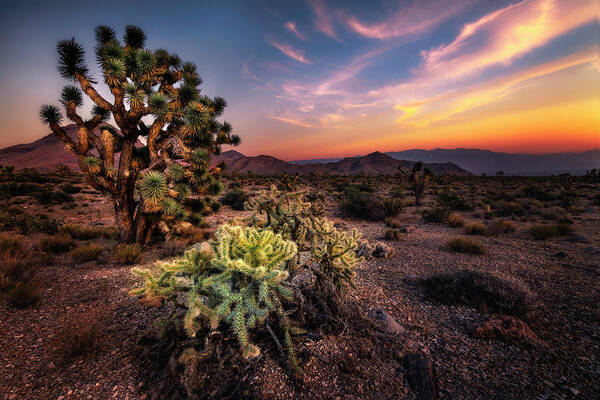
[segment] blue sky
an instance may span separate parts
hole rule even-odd
[[[495,150],[541,152],[598,148],[600,144],[598,48],[597,4],[592,0],[552,0],[494,1],[456,0],[353,2],[310,0],[303,1],[201,2],[77,2],[73,1],[37,2],[22,1],[4,9],[0,29],[0,44],[4,57],[0,64],[1,107],[0,146],[32,141],[48,132],[36,118],[40,103],[55,103],[64,82],[56,71],[55,41],[74,36],[88,49],[88,65],[93,66],[94,26],[107,23],[121,33],[126,24],[141,25],[148,35],[148,48],[166,48],[197,64],[206,94],[224,96],[230,104],[224,115],[244,141],[239,150],[248,154],[271,154],[286,159],[336,156],[421,147],[477,147]]]

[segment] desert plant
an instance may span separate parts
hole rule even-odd
[[[441,207],[436,207],[434,208],[426,209],[421,212],[422,217],[425,222],[430,223],[444,223],[448,215],[448,209]]]
[[[448,215],[448,225],[451,227],[463,227],[466,223],[465,219],[459,214],[457,213],[452,213]]]
[[[412,185],[412,189],[415,197],[415,203],[418,208],[421,204],[424,194],[427,183],[433,174],[429,168],[423,168],[423,163],[419,161],[414,164],[411,171],[410,180]]]
[[[571,235],[575,232],[571,225],[567,224],[560,223],[558,224],[548,224],[536,225],[530,228],[529,232],[535,240],[545,240],[554,237],[564,235]]]
[[[536,298],[526,286],[518,280],[506,278],[491,273],[465,269],[452,272],[439,273],[421,281],[427,296],[441,303],[453,305],[457,304],[473,307],[484,313],[504,313],[526,318],[537,308]]]
[[[484,248],[482,244],[472,239],[464,237],[457,237],[450,239],[447,243],[447,247],[451,250],[460,253],[480,255],[485,253]]]
[[[489,230],[490,234],[496,234],[507,233],[516,231],[516,227],[517,228],[515,223],[509,220],[501,220],[495,222],[490,225]]]
[[[244,206],[245,202],[249,199],[248,193],[243,190],[239,188],[234,188],[224,193],[220,200],[220,203],[227,205],[234,209],[239,211],[244,210]]]
[[[135,264],[140,261],[142,249],[140,245],[136,244],[120,244],[115,248],[114,255],[115,259],[117,262],[129,265]]]
[[[160,263],[161,273],[157,277],[148,270],[136,269],[132,271],[145,279],[145,287],[131,292],[136,295],[157,296],[169,295],[179,290],[188,290],[188,308],[184,321],[185,329],[190,336],[194,337],[200,328],[199,318],[203,319],[212,329],[216,329],[223,323],[230,325],[236,336],[245,357],[256,357],[261,350],[251,342],[249,336],[249,329],[264,327],[268,318],[278,320],[283,331],[290,362],[298,373],[299,369],[293,349],[289,323],[282,307],[282,301],[291,299],[292,292],[285,282],[289,274],[285,262],[295,257],[297,250],[295,242],[284,240],[280,234],[275,234],[270,230],[257,230],[256,228],[227,225],[221,225],[217,231],[214,242],[210,245],[206,242],[195,246],[186,252],[182,258],[169,263]],[[175,275],[183,275],[188,279],[180,284]]]
[[[225,99],[201,96],[198,87],[202,82],[193,63],[181,61],[180,57],[163,49],[153,51],[145,48],[146,36],[141,28],[131,25],[126,26],[123,42],[119,41],[114,30],[106,25],[96,27],[96,56],[103,78],[114,100],[110,102],[101,95],[94,86],[95,82],[86,66],[84,49],[74,38],[57,42],[59,60],[58,69],[62,77],[76,82],[79,87],[70,85],[63,88],[61,98],[67,117],[77,125],[77,140],[73,139],[61,125],[62,116],[57,106],[47,104],[41,107],[40,118],[77,158],[80,169],[92,187],[112,197],[121,241],[144,243],[149,241],[153,230],[160,225],[161,231],[167,231],[185,216],[180,203],[192,192],[216,193],[221,187],[219,182],[220,168],[210,168],[210,156],[226,144],[237,145],[240,141],[239,137],[231,134],[231,124],[218,121],[226,105]],[[95,103],[90,119],[84,119],[77,111],[83,103],[83,92]],[[105,123],[112,116],[118,129]],[[117,167],[114,155],[120,153]]]
[[[77,248],[73,249],[70,253],[71,256],[74,261],[80,263],[96,260],[104,249],[100,246],[92,243],[89,244],[85,244]]]
[[[344,214],[352,217],[370,220],[380,220],[398,215],[401,212],[402,204],[401,200],[393,198],[379,198],[368,185],[356,186],[346,186],[339,201],[339,205],[340,209]]]
[[[482,223],[478,222],[471,222],[464,225],[464,230],[465,234],[470,235],[484,235],[486,230],[486,226]]]
[[[6,291],[6,297],[9,304],[14,307],[20,309],[28,307],[38,302],[40,298],[40,289],[38,284],[31,280],[26,281],[18,281]]]
[[[72,310],[61,320],[58,335],[58,339],[64,352],[72,356],[85,354],[91,352],[97,345],[100,338],[100,326],[102,319],[102,312],[95,308],[90,310],[84,309],[78,309]]]
[[[384,239],[390,241],[396,241],[401,240],[402,237],[402,233],[397,229],[387,229],[384,234]]]
[[[463,198],[457,194],[448,190],[440,192],[437,196],[437,200],[440,206],[447,208],[451,210],[456,210],[463,211],[472,210],[473,207]]]
[[[67,234],[63,233],[48,237],[41,240],[40,245],[43,251],[47,252],[58,253],[66,252],[71,250],[76,246],[75,241]]]

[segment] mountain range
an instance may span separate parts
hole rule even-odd
[[[455,164],[475,174],[485,173],[491,175],[501,170],[508,175],[524,175],[539,176],[563,173],[570,173],[576,175],[583,175],[588,169],[600,168],[600,149],[577,153],[559,153],[536,155],[537,154],[492,152],[487,150],[458,148],[459,149],[437,149],[429,150],[417,149],[384,153],[398,160],[421,161],[428,163],[442,163],[446,162]],[[341,160],[340,158],[320,159],[292,161],[293,164],[304,165],[318,163],[329,163]]]
[[[501,169],[506,175],[548,175],[566,172],[574,174],[584,174],[587,169],[600,168],[600,150],[594,150],[578,153],[560,153],[539,155],[520,153],[503,153],[477,149],[458,148],[426,150],[418,149],[386,153],[376,152],[363,156],[292,161],[288,162],[268,155],[248,156],[234,150],[227,151],[213,157],[213,163],[226,162],[228,171],[251,172],[264,175],[286,172],[304,174],[313,173],[346,175],[367,174],[394,174],[400,167],[408,171],[416,161],[422,161],[436,174],[448,173],[458,175],[479,174],[483,173],[494,174]],[[36,168],[42,170],[54,169],[58,164],[65,164],[74,169],[78,168],[75,156],[65,150],[62,142],[52,134],[49,134],[29,144],[20,144],[0,149],[0,165],[13,165],[16,169],[27,168]],[[77,129],[75,125],[69,125],[64,128],[70,136],[75,138]]]

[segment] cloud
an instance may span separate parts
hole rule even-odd
[[[284,25],[285,28],[294,34],[300,39],[302,40],[306,40],[306,36],[298,31],[296,22],[292,21],[287,21]]]
[[[287,44],[282,44],[272,41],[271,44],[276,48],[289,57],[295,60],[305,64],[312,64],[312,62],[305,58],[302,51],[295,49],[291,46]]]
[[[310,124],[298,119],[288,118],[276,116],[270,116],[269,118],[281,121],[290,124],[301,127],[308,128],[315,128],[316,126],[317,125]]]
[[[311,5],[313,10],[315,14],[315,20],[314,24],[316,30],[326,35],[339,41],[339,40],[334,30],[333,24],[330,11],[326,7],[324,3],[320,0],[309,0],[309,4]]]
[[[547,44],[553,39],[577,27],[592,21],[596,18],[596,9],[594,3],[587,0],[572,0],[568,1],[550,0],[525,0],[490,13],[471,23],[464,25],[459,35],[449,44],[421,52],[424,67],[429,75],[442,74],[445,79],[459,77],[478,72],[496,65],[508,65],[516,58]]]
[[[383,40],[415,35],[429,31],[443,21],[465,10],[468,6],[472,4],[474,0],[464,0],[454,1],[450,6],[446,0],[434,0],[433,3],[429,2],[426,7],[422,2],[416,2],[407,7],[403,7],[386,20],[376,23],[369,24],[361,21],[357,18],[352,16],[346,18],[346,22],[350,28],[360,35],[370,38]]]

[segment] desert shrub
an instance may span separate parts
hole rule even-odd
[[[91,226],[80,224],[67,224],[63,226],[62,231],[68,234],[73,238],[80,240],[89,240],[99,238],[102,234],[102,229],[98,226]]]
[[[451,239],[447,243],[447,247],[451,250],[459,253],[480,255],[485,253],[484,248],[482,244],[472,239],[464,237],[456,237]]]
[[[398,229],[402,227],[403,225],[402,220],[399,218],[393,217],[389,217],[385,219],[385,225],[393,229]]]
[[[162,258],[169,258],[177,256],[181,256],[186,249],[187,243],[185,240],[175,239],[169,239],[164,242],[161,247],[161,254]]]
[[[544,224],[536,225],[530,228],[529,232],[535,240],[545,240],[553,237],[565,235],[572,235],[574,232],[572,225],[559,223],[560,224]]]
[[[206,201],[204,199],[200,198],[195,198],[189,197],[191,198],[186,199],[184,203],[185,206],[190,208],[193,212],[201,212],[206,209],[207,205]]]
[[[64,193],[71,195],[79,193],[81,191],[81,187],[70,184],[63,184],[65,185],[61,185],[60,188]]]
[[[211,211],[216,213],[219,212],[222,206],[222,205],[220,202],[216,201],[212,201],[209,206],[211,210]]]
[[[451,227],[461,227],[465,225],[466,223],[465,219],[459,214],[457,213],[450,213],[448,216],[448,225]]]
[[[549,201],[554,199],[551,193],[538,186],[531,185],[523,188],[522,192],[525,197],[533,198],[539,201]]]
[[[495,214],[499,216],[520,216],[524,214],[524,208],[522,204],[518,202],[514,201],[502,201],[495,203]]]
[[[114,253],[115,260],[120,263],[130,265],[138,263],[140,261],[142,249],[140,245],[136,244],[120,244],[116,246]]]
[[[245,202],[249,199],[248,193],[243,190],[239,188],[235,188],[228,191],[221,197],[220,202],[231,207],[232,209],[240,211],[244,210],[244,206]]]
[[[490,234],[497,234],[508,233],[516,231],[516,224],[513,222],[509,220],[501,220],[491,223],[491,224],[488,230]]]
[[[437,196],[437,200],[440,206],[447,208],[451,210],[465,211],[472,210],[473,207],[463,198],[457,194],[453,192],[449,191],[441,191]]]
[[[486,227],[483,223],[477,222],[472,222],[465,225],[464,226],[464,230],[465,234],[470,235],[481,235],[485,234],[486,228]]]
[[[21,239],[12,237],[0,237],[0,255],[14,256],[15,255],[22,252],[23,248],[23,244]]]
[[[106,225],[104,226],[98,226],[97,228],[101,230],[101,235],[105,238],[109,240],[117,240],[119,236],[119,229],[117,225]]]
[[[600,206],[600,194],[596,194],[598,195],[595,195],[592,201],[592,204]]]
[[[61,321],[57,337],[62,348],[65,353],[72,356],[85,354],[94,350],[98,344],[100,337],[100,326],[102,319],[102,313],[97,309],[86,310],[84,309],[76,309],[70,311]]]
[[[398,215],[402,209],[402,203],[400,199],[389,198],[381,199],[376,194],[371,191],[360,190],[360,186],[348,186],[345,189],[339,201],[340,210],[346,215],[356,218],[371,220],[381,220],[389,217]]]
[[[35,271],[29,255],[25,249],[21,240],[16,238],[2,237],[0,240],[0,292],[9,290],[20,284],[24,283],[32,279]]]
[[[7,182],[0,184],[0,198],[8,198],[18,196],[31,196],[41,191],[43,186],[33,183],[27,183]]]
[[[45,188],[44,189],[34,194],[35,199],[42,205],[47,205],[59,203],[71,203],[75,201],[72,195],[63,192],[55,191]]]
[[[536,302],[535,297],[523,283],[514,279],[503,278],[491,273],[464,269],[454,272],[447,272],[434,275],[422,281],[425,293],[428,297],[443,304],[454,305],[463,305],[475,308],[484,313],[494,313],[511,314],[525,319],[536,309]]]
[[[92,243],[89,244],[85,244],[77,248],[73,249],[70,253],[71,256],[74,261],[80,263],[96,260],[104,249],[100,246]]]
[[[205,228],[210,226],[210,223],[207,222],[202,214],[197,212],[193,212],[195,213],[190,214],[188,218],[188,221],[193,225],[200,228]]]
[[[18,281],[7,290],[5,294],[8,302],[12,307],[22,309],[37,303],[40,298],[40,289],[38,284],[31,280],[25,281]]]
[[[425,222],[430,223],[444,223],[448,215],[448,209],[441,207],[436,207],[434,208],[426,209],[421,212],[422,217]]]
[[[387,229],[384,234],[384,239],[390,241],[396,241],[401,240],[402,237],[402,233],[397,229]]]
[[[40,245],[43,251],[48,252],[57,253],[66,252],[72,250],[75,246],[75,242],[67,233],[61,233],[56,235],[42,239]]]

